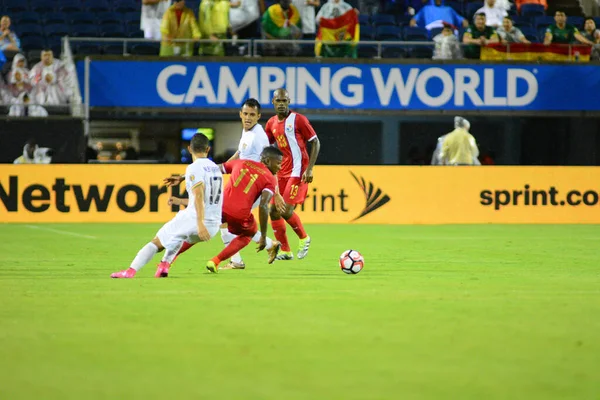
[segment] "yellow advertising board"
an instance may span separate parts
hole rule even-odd
[[[356,166],[316,166],[305,204],[297,209],[304,223],[408,224],[519,223],[600,223],[600,167],[468,167]],[[184,186],[168,189],[162,185],[162,178],[175,173],[184,173],[185,165],[5,165],[0,168],[0,222],[167,222],[178,209],[167,205],[168,196],[185,196]]]

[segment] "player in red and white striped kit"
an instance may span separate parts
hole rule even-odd
[[[290,98],[286,89],[276,89],[272,101],[277,114],[267,121],[265,129],[270,142],[277,145],[283,154],[282,167],[277,176],[279,193],[274,196],[274,201],[278,204],[285,203],[285,211],[281,212],[273,204],[270,211],[271,222],[275,237],[281,244],[281,250],[277,256],[277,260],[290,260],[294,258],[287,238],[285,221],[289,224],[300,239],[297,255],[299,259],[306,257],[310,244],[310,238],[306,233],[299,217],[294,211],[296,206],[303,203],[307,195],[308,185],[313,179],[313,169],[320,150],[320,142],[312,126],[306,117],[289,109]],[[311,145],[310,156],[307,150],[307,145],[310,141]]]

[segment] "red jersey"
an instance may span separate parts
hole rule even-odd
[[[312,126],[306,117],[296,112],[291,112],[284,121],[279,121],[276,115],[270,118],[266,125],[265,130],[271,144],[276,142],[278,147],[283,153],[282,167],[278,175],[283,178],[294,177],[301,177],[308,165],[309,159],[306,143],[309,141],[314,140],[317,136]]]
[[[225,173],[232,174],[224,190],[223,205],[223,212],[233,217],[244,219],[251,215],[253,205],[265,190],[274,193],[277,184],[277,180],[270,170],[262,163],[249,160],[243,160],[237,159],[223,164],[223,169]]]

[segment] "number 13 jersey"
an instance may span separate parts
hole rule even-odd
[[[223,205],[223,194],[222,196],[223,181],[222,174],[219,167],[212,161],[206,158],[199,158],[187,167],[185,176],[186,188],[188,194],[189,202],[185,212],[196,217],[195,198],[193,189],[200,184],[204,184],[204,219],[205,225],[221,224],[221,217]]]
[[[231,175],[224,191],[224,199],[223,212],[228,215],[241,220],[246,218],[250,215],[254,203],[261,195],[263,191],[267,191],[274,195],[277,182],[275,177],[267,167],[262,163],[249,160],[242,160],[238,159],[223,164],[223,171]]]

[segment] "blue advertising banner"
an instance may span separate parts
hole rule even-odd
[[[409,110],[413,111],[454,110],[567,111],[572,110],[600,111],[600,69],[593,65],[525,65],[487,64],[483,65],[389,64],[356,64],[265,62],[179,62],[157,61],[94,61],[90,63],[90,106],[95,107],[176,107],[237,108],[247,97],[254,97],[265,105],[269,103],[275,88],[284,87],[289,91],[293,106],[306,109]],[[83,87],[83,61],[76,66]]]

